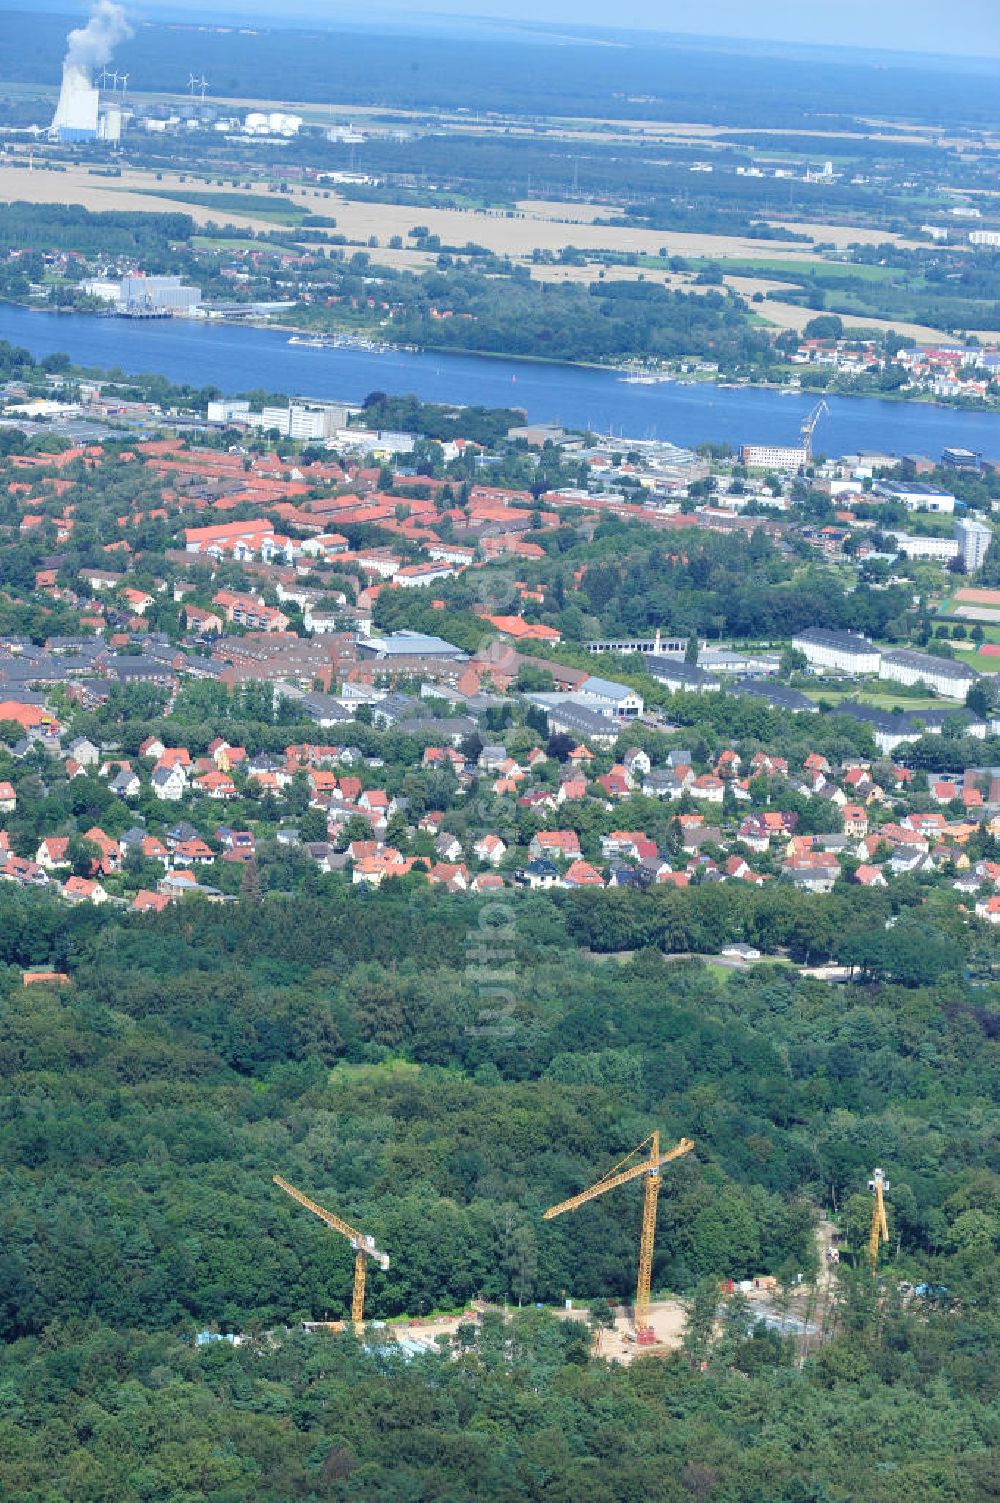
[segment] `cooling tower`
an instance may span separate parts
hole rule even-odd
[[[85,142],[97,139],[98,123],[99,91],[94,87],[89,69],[81,64],[67,60],[64,65],[61,91],[51,130],[61,142]]]

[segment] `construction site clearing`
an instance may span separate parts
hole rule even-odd
[[[762,1322],[780,1334],[800,1341],[823,1336],[828,1310],[822,1285],[801,1285],[779,1294],[777,1280],[768,1275],[734,1284],[726,1279],[720,1282],[720,1300],[737,1291],[745,1295],[754,1323]],[[638,1357],[667,1355],[682,1348],[687,1322],[687,1304],[680,1297],[670,1297],[651,1301],[647,1312],[654,1340],[640,1344],[636,1339],[633,1310],[629,1305],[613,1306],[614,1326],[599,1326],[593,1333],[591,1353],[593,1358],[627,1365]],[[476,1300],[461,1312],[421,1318],[367,1321],[362,1334],[370,1344],[374,1339],[398,1344],[406,1358],[457,1351],[460,1327],[480,1327],[484,1315],[491,1312],[512,1320],[518,1308]],[[353,1329],[349,1319],[302,1321],[300,1329],[311,1334],[339,1334]],[[570,1301],[552,1311],[558,1319],[590,1324],[591,1314],[588,1304]]]
[[[682,1346],[687,1320],[686,1306],[680,1299],[652,1300],[651,1282],[657,1206],[663,1168],[687,1156],[696,1145],[686,1137],[662,1153],[659,1132],[654,1131],[592,1186],[542,1213],[545,1221],[572,1211],[620,1186],[641,1179],[645,1185],[636,1295],[633,1307],[610,1307],[611,1324],[592,1320],[589,1306],[570,1299],[556,1313],[560,1319],[586,1321],[592,1330],[592,1356],[627,1364],[637,1355],[665,1355]],[[804,1355],[814,1338],[824,1339],[836,1302],[835,1265],[839,1262],[840,1229],[824,1217],[815,1228],[817,1279],[782,1287],[772,1274],[736,1281],[724,1278],[719,1283],[719,1297],[744,1296],[753,1325],[761,1323],[781,1336],[795,1340]],[[478,1326],[487,1311],[501,1308],[477,1299],[463,1312],[418,1320],[364,1321],[367,1263],[372,1259],[386,1270],[390,1258],[375,1246],[374,1239],[310,1198],[277,1174],[272,1181],[288,1196],[349,1242],[355,1254],[351,1323],[355,1334],[371,1342],[375,1331],[396,1342],[408,1356],[455,1349],[461,1326]],[[883,1194],[887,1186],[883,1170],[875,1169],[869,1184],[873,1205],[869,1254],[873,1271],[877,1270],[879,1246],[889,1239]],[[345,1321],[303,1321],[305,1331],[343,1332]],[[226,1339],[202,1332],[197,1342]],[[506,1321],[510,1307],[502,1307]]]

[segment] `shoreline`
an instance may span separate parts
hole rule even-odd
[[[835,388],[809,388],[766,380],[728,379],[724,372],[712,377],[650,371],[657,379],[653,384],[703,384],[729,390],[756,389],[803,397],[816,402],[831,396],[846,399],[871,400],[930,406],[940,409],[1000,415],[1000,397],[992,403],[958,400],[948,401],[928,393],[872,392],[841,391]],[[548,356],[451,346],[422,345],[411,347],[386,341],[385,353],[406,352],[424,356],[454,356],[566,369],[590,370],[611,373],[623,379],[628,374],[627,362],[642,358],[634,355],[621,357],[623,363],[561,359]],[[317,337],[335,337],[334,331],[319,331],[298,325],[251,319],[239,321],[243,326]]]
[[[31,351],[38,361],[58,353],[68,357],[70,379],[106,378],[122,384],[156,374],[179,386],[214,386],[233,397],[256,386],[254,363],[242,358],[241,349],[256,348],[257,364],[287,366],[287,356],[299,356],[294,374],[283,369],[289,391],[313,390],[317,396],[342,397],[344,392],[327,390],[335,380],[363,391],[388,387],[398,395],[412,393],[429,402],[519,408],[579,430],[593,428],[601,408],[606,427],[648,435],[664,426],[671,441],[694,446],[701,442],[728,441],[735,445],[757,438],[762,424],[779,444],[797,427],[801,410],[826,398],[839,406],[843,422],[853,429],[852,408],[863,432],[843,443],[907,450],[922,441],[916,432],[910,442],[890,431],[898,424],[919,428],[921,409],[927,422],[988,425],[965,435],[964,445],[1000,456],[1000,435],[993,437],[1000,405],[943,398],[928,393],[840,392],[763,379],[730,379],[726,372],[650,373],[654,382],[626,387],[634,364],[560,361],[545,357],[453,348],[409,350],[401,345],[374,352],[362,348],[286,349],[292,337],[316,338],[322,331],[262,318],[235,321],[179,318],[134,324],[102,317],[97,311],[50,307],[0,297],[0,309],[7,309],[3,340]],[[785,419],[774,417],[790,395],[803,399],[787,408]],[[64,344],[57,318],[64,318],[70,331]],[[31,326],[47,325],[47,333],[36,341]],[[940,442],[956,442],[951,433],[941,433]],[[221,364],[216,352],[228,345]],[[499,381],[492,372],[507,366]],[[371,336],[347,330],[363,341]]]
[[[665,374],[654,384],[699,384],[727,390],[759,390],[800,397],[817,402],[830,397],[848,400],[882,401],[908,405],[933,407],[940,410],[1000,415],[1000,398],[991,403],[963,399],[947,400],[928,393],[872,392],[841,391],[834,388],[809,388],[765,380],[731,379],[722,371],[713,377]],[[484,350],[454,346],[407,346],[385,341],[384,348],[365,352],[380,354],[405,353],[418,356],[449,356],[515,363],[530,366],[605,372],[624,378],[627,373],[625,365],[606,362],[560,359],[547,356]],[[206,329],[229,329],[242,327],[291,335],[335,338],[338,331],[320,330],[297,324],[281,323],[258,317],[238,320],[187,319],[165,320]],[[101,319],[105,316],[93,311],[68,308],[47,308],[9,298],[0,298],[0,303],[36,314]],[[361,340],[369,336],[344,330],[338,332]],[[634,361],[641,356],[627,356],[622,361]]]

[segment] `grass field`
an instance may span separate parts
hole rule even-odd
[[[952,642],[956,660],[964,663],[983,673],[995,673],[1000,672],[1000,659],[996,658],[979,656],[977,644],[970,644],[966,646],[959,642]],[[1000,640],[992,637],[993,641]]]
[[[807,258],[783,259],[768,257],[727,260],[726,271],[735,275],[745,274],[753,277],[801,283],[804,265],[808,266],[811,280],[838,280],[846,277],[869,283],[898,280],[902,274],[893,268],[826,259],[814,254]],[[693,269],[699,271],[713,264],[709,259],[692,262]]]
[[[209,192],[196,189],[164,190],[160,187],[139,190],[139,192],[182,205],[198,206],[213,210],[224,219],[231,214],[251,214],[258,219],[298,228],[309,216],[309,210],[287,198],[277,195],[255,194],[251,192]]]
[[[920,695],[912,697],[901,697],[896,686],[882,690],[870,690],[862,687],[855,691],[833,691],[805,690],[807,696],[817,702],[822,701],[836,705],[846,700],[852,700],[891,712],[937,708],[938,709],[955,707],[954,702],[932,695]]]

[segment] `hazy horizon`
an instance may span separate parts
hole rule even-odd
[[[699,0],[676,0],[667,10],[655,0],[624,0],[613,15],[614,31],[641,31],[714,40],[740,40],[964,57],[1000,57],[1000,7],[995,0],[954,0],[946,9],[933,0],[843,0],[835,10],[803,7],[798,0],[760,0],[751,8],[742,0],[717,0],[708,8]],[[456,0],[379,0],[364,13],[332,9],[325,0],[290,0],[279,8],[271,0],[155,0],[133,3],[124,4],[133,21],[173,18],[207,23],[243,20],[279,25],[312,21],[334,30],[339,23],[354,30],[371,24],[440,21],[552,23],[573,28],[611,29],[607,7],[592,0]],[[69,14],[85,13],[89,7],[80,0],[43,0],[37,8]]]

